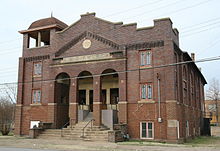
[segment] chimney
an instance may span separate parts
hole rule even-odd
[[[195,61],[195,53],[191,53],[191,57],[192,61]]]

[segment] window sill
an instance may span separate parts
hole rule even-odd
[[[140,103],[147,103],[145,104],[151,103],[149,104],[155,103],[155,101],[151,99],[152,100],[146,100],[148,99],[144,100],[141,100],[137,102]]]
[[[140,69],[145,68],[151,68],[153,66],[151,65],[140,65]]]
[[[30,106],[41,106],[43,104],[39,103],[34,103],[30,104]]]
[[[33,78],[41,78],[43,76],[39,75],[34,75]]]
[[[140,139],[147,140],[153,140],[155,138],[144,138],[140,137]]]
[[[46,48],[51,46],[50,45],[46,45],[44,46],[34,47],[28,48],[26,49],[30,50],[42,48]]]

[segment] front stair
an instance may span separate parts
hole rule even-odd
[[[92,126],[92,130],[91,127],[91,123],[89,123],[84,132],[84,138],[83,135],[83,129],[87,123],[91,120],[91,116],[89,114],[88,116],[85,120],[85,121],[80,122],[73,126],[72,127],[68,126],[67,128],[59,129],[47,129],[42,132],[38,137],[38,138],[47,139],[63,139],[76,140],[95,141],[108,141],[108,134],[109,128],[108,128],[105,126],[104,125],[100,127],[96,126]]]

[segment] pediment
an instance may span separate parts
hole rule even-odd
[[[80,36],[75,37],[66,44],[59,49],[55,54],[55,57],[58,57],[62,55],[68,51],[74,47],[74,46],[81,45],[83,40],[85,39],[89,39],[93,41],[95,43],[91,45],[95,45],[96,43],[100,43],[107,48],[112,48],[117,50],[120,49],[120,45],[114,42],[99,35],[86,31],[79,35]]]

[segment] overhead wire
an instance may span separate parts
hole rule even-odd
[[[167,5],[155,8],[141,13],[137,14],[133,16],[129,16],[129,17],[123,19],[128,19],[137,17],[141,16],[145,14],[149,14],[155,11],[158,11],[160,9],[166,8],[170,6],[175,5],[180,2],[185,2],[181,0],[177,0],[177,1],[170,3],[167,4]]]
[[[167,13],[162,13],[164,14],[155,17],[153,18],[157,18],[165,15],[166,14],[172,14],[187,10],[188,9],[189,9],[200,6],[201,5],[202,5],[211,1],[214,1],[212,0],[206,0],[201,2],[185,7],[181,8],[177,10],[171,11]],[[147,18],[150,19],[152,18]]]
[[[179,65],[193,63],[199,63],[204,62],[215,61],[220,60],[220,56],[217,56],[213,57],[205,58],[194,61],[193,60],[180,62],[167,64],[155,66],[142,68],[138,68],[129,70],[124,70],[111,73],[97,74],[95,74],[87,76],[81,76],[83,77],[76,76],[68,78],[58,79],[45,79],[32,81],[20,82],[3,83],[0,83],[0,87],[1,85],[18,84],[26,84],[42,82],[51,82],[59,80],[65,80],[76,79],[91,78],[99,76],[103,76],[117,74],[130,72],[147,70],[152,69],[162,68],[166,67]]]
[[[183,35],[180,35],[184,37],[185,36],[193,35],[195,33],[195,34],[199,33],[203,31],[208,31],[206,30],[212,29],[219,28],[220,26],[216,25],[218,26],[215,26],[212,28],[213,25],[218,24],[220,23],[220,21],[218,21],[213,23],[211,21],[210,24],[202,26],[198,28],[195,27],[199,25],[203,25],[201,23],[199,24],[194,25],[190,26],[190,27],[191,28],[196,28],[195,31],[196,30],[197,32],[192,32],[193,30],[195,29],[191,29],[190,30],[188,26],[187,28],[186,26],[186,29],[188,29],[188,30],[184,30],[185,28],[184,28],[181,30],[184,31],[180,33]],[[21,49],[21,47],[16,47],[14,48],[4,49],[4,51],[0,51],[0,55],[13,53],[14,52],[19,52],[19,53],[21,52],[16,50]],[[205,28],[205,27],[209,27],[210,28],[200,31],[197,30],[199,30]],[[188,34],[185,34],[187,35],[184,34],[189,32],[190,32],[192,33]],[[13,51],[8,51],[8,50],[12,50]],[[203,22],[205,23],[208,21]],[[105,31],[108,32],[110,31]],[[5,52],[6,51],[8,52]],[[2,53],[3,52],[5,53]]]
[[[213,25],[220,24],[220,21],[212,23],[206,25],[200,26],[202,27],[192,26],[193,27],[187,30],[184,30],[183,28],[182,32],[185,33],[186,33],[198,30],[202,28],[209,27],[210,29]],[[219,27],[220,27],[220,26],[219,25]]]
[[[112,13],[112,14],[107,15],[102,18],[104,18],[117,15],[125,13],[130,11],[133,10],[145,7],[146,6],[152,5],[153,4],[157,4],[159,1],[159,3],[165,0],[156,0],[158,1],[154,1],[149,3],[143,4],[139,6],[135,7],[120,11]]]
[[[214,22],[220,20],[220,17],[216,17],[218,18],[213,18],[199,23],[187,26],[183,27],[183,29],[186,29],[198,26],[208,23]]]
[[[210,30],[211,29],[207,29],[200,31],[191,33],[186,35],[185,36],[183,31],[183,37],[185,37],[195,34],[205,31]],[[212,1],[210,0],[206,0],[208,1],[204,1],[199,3],[200,5],[207,2]],[[0,53],[0,55],[7,54],[14,52],[16,51],[9,51],[11,52],[4,53]],[[19,47],[14,48],[10,49],[12,48],[8,49],[5,50],[12,50],[17,48],[21,48]],[[214,20],[213,18],[212,20],[209,20],[202,23],[206,23],[206,22]],[[135,7],[137,8],[141,8],[142,6],[138,7]],[[189,8],[196,6],[194,5]],[[194,26],[198,26],[198,24],[197,24]],[[135,9],[136,8],[131,8],[131,9]],[[9,41],[4,41],[7,42],[11,42]],[[177,1],[174,3],[178,2],[180,1]],[[217,27],[219,26],[215,27],[215,28],[219,28]],[[204,26],[202,27],[207,27],[205,26]],[[187,27],[185,28],[190,28],[188,27]],[[125,12],[127,11],[126,9]],[[122,10],[121,13],[123,12]],[[173,2],[172,4],[174,4]],[[113,13],[112,15],[114,15]],[[217,17],[216,19],[218,19]],[[200,29],[199,27],[198,29]],[[214,29],[213,27],[212,29]],[[109,32],[108,30],[107,32]],[[192,26],[191,27],[192,29]]]
[[[189,34],[190,34],[184,35],[184,31],[182,37],[185,37],[185,36],[190,36],[190,35],[193,35],[204,31],[211,30],[211,29],[206,29],[198,32],[194,32]],[[5,70],[3,69],[0,72]],[[13,71],[13,74],[15,71]],[[108,31],[108,32],[110,32]],[[217,27],[216,27],[217,28]],[[212,29],[213,29],[213,28]],[[1,54],[1,53],[0,53]],[[1,76],[0,77],[1,77]]]
[[[15,39],[6,41],[2,41],[1,40],[0,45],[7,43],[14,42],[15,41],[22,40],[22,38],[17,38]]]

